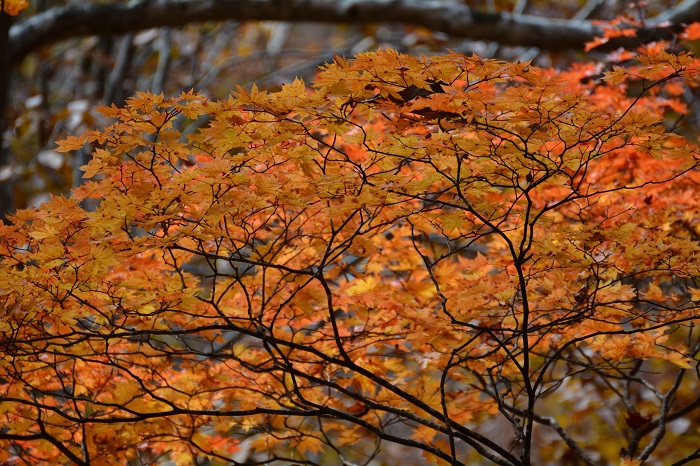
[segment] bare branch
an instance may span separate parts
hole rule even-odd
[[[696,0],[684,0],[674,8],[668,10],[654,18],[655,22],[659,23],[667,21],[675,24],[690,23],[696,21],[700,18],[700,1]]]
[[[347,1],[293,0],[282,2],[270,0],[137,0],[127,3],[105,4],[85,3],[53,8],[27,18],[11,27],[10,33],[9,60],[14,64],[39,47],[70,38],[89,35],[113,35],[162,26],[176,27],[195,22],[234,20],[266,20],[300,22],[343,23],[366,23],[393,22],[417,25],[459,37],[498,42],[505,45],[519,45],[547,50],[579,49],[602,31],[589,21],[548,18],[504,12],[488,12],[471,10],[463,4],[441,1],[401,0],[351,0]],[[684,2],[648,22],[650,28],[640,33],[641,40],[652,36],[657,39],[670,34],[668,30],[660,31],[652,28],[663,21],[690,22],[700,18],[700,2],[693,0]],[[621,42],[611,41],[608,47],[619,46]]]
[[[687,464],[694,460],[699,459],[700,459],[700,448],[694,452],[694,453],[683,459],[677,462],[675,462],[670,466],[679,466]]]

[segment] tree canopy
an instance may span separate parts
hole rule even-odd
[[[388,49],[335,60],[320,70],[310,89],[299,79],[276,92],[239,88],[227,99],[213,101],[193,91],[171,98],[146,92],[99,111],[114,123],[61,141],[60,152],[90,147],[91,159],[83,168],[87,182],[67,197],[54,197],[39,208],[19,211],[0,230],[0,294],[3,316],[0,326],[1,461],[5,463],[148,464],[166,459],[179,464],[267,464],[365,464],[388,453],[390,443],[424,455],[420,463],[529,465],[567,462],[641,464],[648,460],[682,465],[698,458],[698,299],[698,151],[696,139],[683,136],[681,119],[688,110],[678,97],[698,82],[698,61],[687,53],[673,54],[657,43],[626,55],[608,72],[593,62],[559,70],[456,53],[417,58]],[[186,122],[198,122],[199,130],[182,133]]]
[[[700,3],[694,0],[607,1],[599,0],[574,0],[563,2],[548,0],[341,0],[135,0],[77,1],[67,0],[1,0],[0,23],[0,218],[17,209],[41,203],[51,194],[66,194],[80,183],[80,169],[89,155],[84,151],[66,157],[53,151],[56,139],[104,124],[93,110],[98,104],[120,104],[137,90],[172,95],[194,88],[213,100],[224,99],[235,84],[249,86],[255,81],[263,89],[273,90],[301,75],[309,80],[318,66],[332,59],[334,52],[344,57],[385,46],[412,54],[434,54],[449,50],[491,58],[530,60],[541,66],[566,67],[569,62],[584,59],[580,52],[598,37],[602,42],[586,60],[605,61],[603,52],[614,51],[623,46],[631,49],[648,41],[673,40],[687,25],[700,20]],[[604,24],[622,14],[625,26],[614,32]]]
[[[549,25],[590,28],[583,62],[552,48],[548,56],[517,52],[511,60],[442,49],[446,42],[430,32],[416,31],[414,40],[431,44],[420,57],[388,47],[347,57],[331,54],[308,83],[300,77],[276,89],[239,84],[230,95],[216,97],[225,37],[254,35],[250,28],[219,35],[204,61],[217,70],[203,76],[196,89],[167,93],[142,90],[121,102],[122,83],[139,44],[156,44],[160,59],[138,65],[155,73],[146,80],[161,89],[195,61],[176,57],[196,34],[164,30],[124,37],[112,73],[88,61],[94,93],[111,97],[93,114],[88,100],[72,100],[70,112],[50,118],[50,72],[37,79],[45,86],[13,124],[10,148],[33,154],[50,178],[71,179],[70,168],[56,159],[85,163],[70,196],[48,195],[45,203],[9,214],[0,231],[0,464],[153,464],[407,464],[592,465],[690,464],[700,458],[700,260],[698,110],[696,101],[700,60],[694,57],[700,26],[692,21],[699,2],[681,2],[646,19],[644,5],[634,2],[634,13],[604,22],[585,21],[601,2],[579,4],[577,16]],[[105,36],[90,45],[109,57],[113,33],[204,19],[232,2],[149,1],[70,4],[45,9],[13,24],[8,20],[28,5],[22,0],[1,0],[0,29],[14,39],[0,42],[6,64],[49,39],[17,33],[43,25],[58,38],[99,32],[93,25],[67,26],[102,16]],[[435,25],[510,23],[513,34],[539,10],[525,2],[434,2],[291,2],[283,8],[275,2],[240,0],[237,14],[280,15],[307,6],[306,20],[322,11],[354,23],[390,7],[398,22],[407,12],[456,17]],[[262,63],[279,53],[280,31],[271,27]],[[73,63],[47,68],[80,74]],[[14,177],[0,166],[0,183]],[[38,63],[28,58],[21,76]],[[184,85],[194,72],[176,78]],[[55,144],[54,136],[74,133]]]

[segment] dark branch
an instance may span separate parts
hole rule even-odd
[[[139,0],[126,3],[106,4],[85,3],[53,8],[20,21],[10,29],[10,63],[16,63],[39,47],[74,37],[93,35],[111,35],[164,26],[176,27],[195,22],[233,20],[262,20],[333,23],[368,23],[391,22],[417,25],[459,37],[498,42],[502,44],[535,47],[545,50],[581,49],[587,43],[602,32],[591,21],[568,20],[507,13],[489,13],[469,10],[466,5],[447,2],[430,2],[419,0],[288,0],[284,1],[272,0]],[[666,38],[672,31],[654,29],[654,25],[670,20],[675,24],[686,23],[700,19],[700,1],[686,0],[648,22],[648,29],[641,31],[639,39],[627,39],[628,41]],[[619,46],[621,42],[615,42],[607,47]]]

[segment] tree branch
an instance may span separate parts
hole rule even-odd
[[[233,20],[262,20],[333,23],[366,23],[393,22],[417,25],[459,37],[498,42],[505,45],[518,45],[549,50],[581,49],[585,43],[603,32],[590,21],[557,19],[502,12],[487,12],[470,10],[466,5],[443,1],[401,0],[289,0],[282,2],[275,0],[137,0],[127,3],[105,4],[82,3],[49,9],[18,22],[10,29],[9,62],[16,63],[39,47],[70,38],[91,35],[111,35],[164,26],[176,27],[195,22]],[[640,32],[640,39],[626,38],[606,44],[608,48],[646,40],[670,37],[672,31],[654,29],[655,25],[668,21],[678,24],[700,19],[700,1],[687,0],[647,22],[648,27]]]
[[[674,24],[690,23],[696,21],[700,18],[700,1],[696,0],[684,0],[675,7],[668,10],[662,13],[652,20],[657,24],[668,21]]]

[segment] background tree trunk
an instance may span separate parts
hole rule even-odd
[[[7,214],[14,210],[14,204],[12,183],[13,175],[11,165],[11,155],[8,144],[8,139],[5,133],[9,131],[7,114],[9,93],[12,70],[10,65],[9,56],[10,45],[9,36],[10,28],[13,22],[13,18],[4,13],[4,2],[2,2],[2,8],[0,8],[0,219],[5,220]]]

